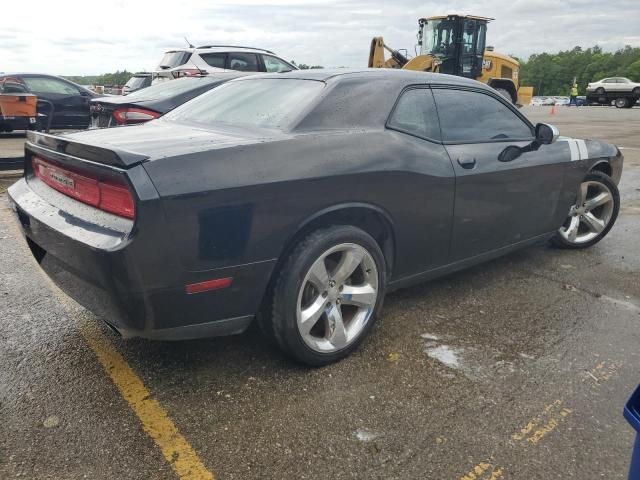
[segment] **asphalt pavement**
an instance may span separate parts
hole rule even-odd
[[[39,270],[11,217],[0,183],[0,478],[55,479],[333,479],[352,478],[485,480],[510,479],[625,479],[634,433],[621,416],[623,403],[640,380],[640,109],[619,110],[607,107],[559,107],[552,116],[549,106],[522,110],[533,120],[556,124],[563,135],[606,139],[620,146],[626,157],[620,188],[623,206],[616,225],[604,240],[586,251],[564,251],[545,246],[529,248],[491,262],[389,295],[379,324],[361,349],[343,362],[319,370],[291,364],[265,343],[255,327],[241,336],[176,343],[121,339],[53,286]]]

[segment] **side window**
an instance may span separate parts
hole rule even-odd
[[[501,102],[489,95],[478,92],[458,90],[433,89],[439,115],[443,141],[476,143],[507,139],[530,139],[534,136],[530,127],[510,109]]]
[[[72,95],[76,95],[80,92],[72,85],[67,83],[53,78],[39,77],[23,77],[24,82],[33,93],[38,94],[49,94]]]
[[[220,68],[224,69],[226,61],[226,53],[204,53],[199,55],[207,64],[213,67]]]
[[[414,88],[406,91],[402,94],[395,107],[388,121],[387,126],[394,129],[418,136],[434,140],[440,140],[440,133],[437,114],[431,90],[426,88]]]
[[[235,52],[228,54],[229,69],[241,71],[259,71],[258,63],[256,54],[250,53]]]
[[[289,71],[293,70],[293,67],[285,62],[275,57],[268,55],[262,55],[266,71],[267,72],[272,72],[272,73],[276,72]]]

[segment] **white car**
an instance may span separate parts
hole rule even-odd
[[[544,102],[545,98],[543,97],[538,96],[534,96],[531,101],[530,104],[532,106],[540,106],[544,105]]]
[[[618,93],[623,92],[628,93],[632,93],[636,95],[640,95],[640,83],[634,82],[627,78],[621,77],[612,77],[603,79],[597,82],[589,83],[586,91],[598,94],[604,94],[610,92]]]
[[[297,70],[297,67],[277,56],[273,52],[257,48],[217,45],[210,45],[191,48],[179,48],[166,51],[156,70],[153,74],[153,84],[171,80],[185,76],[196,75],[200,74],[204,71],[211,73],[218,71],[233,70],[251,72],[268,72],[272,73]]]

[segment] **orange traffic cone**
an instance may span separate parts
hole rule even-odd
[[[556,112],[555,105],[552,105],[550,112],[550,115],[555,115]]]

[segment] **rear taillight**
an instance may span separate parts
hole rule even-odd
[[[122,108],[114,111],[112,115],[116,122],[121,125],[125,125],[146,122],[157,118],[161,116],[161,114],[157,112],[149,110],[137,108]]]
[[[104,211],[133,220],[135,212],[135,205],[132,193],[124,183],[119,183],[113,180],[102,180],[95,176],[85,173],[81,174],[48,162],[39,157],[33,157],[33,170],[35,175],[52,188],[68,196]]]

